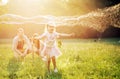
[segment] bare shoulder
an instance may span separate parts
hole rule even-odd
[[[24,39],[28,39],[29,38],[25,35],[24,34]]]
[[[18,36],[15,36],[13,39],[13,41],[18,40]]]

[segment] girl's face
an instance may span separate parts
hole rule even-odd
[[[23,29],[18,29],[18,33],[17,33],[20,38],[22,38],[24,34],[24,33]]]
[[[49,33],[53,33],[55,31],[55,27],[53,26],[48,26],[47,29]]]

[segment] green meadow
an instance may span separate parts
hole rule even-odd
[[[23,60],[17,62],[14,58],[13,52],[11,48],[12,48],[12,44],[11,40],[0,40],[0,79],[120,79],[120,40],[119,38],[115,39],[111,38],[113,39],[103,39],[99,40],[91,39],[76,39],[62,40],[61,38],[62,44],[62,45],[60,49],[62,53],[62,54],[57,60],[58,73],[54,73],[52,63],[51,66],[51,72],[49,75],[47,72],[46,66],[44,61],[40,60],[42,59],[36,55],[35,55],[33,59],[32,54],[27,55],[24,61],[21,61]]]

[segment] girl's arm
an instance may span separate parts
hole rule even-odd
[[[61,37],[61,36],[66,37],[71,37],[75,35],[74,33],[68,34],[62,33],[57,34]]]
[[[17,42],[14,38],[13,42],[13,46],[12,47],[13,51],[19,54],[19,55],[23,55],[22,54],[17,48]]]
[[[37,37],[34,38],[38,39],[42,39],[46,37],[44,32],[43,34]]]
[[[30,41],[26,35],[25,34],[24,38],[27,45],[27,48],[26,49],[32,50],[32,45]]]
[[[25,41],[27,45],[27,47],[24,52],[22,56],[25,56],[27,54],[28,50],[31,51],[32,51],[32,45],[30,41],[27,36],[24,36]]]

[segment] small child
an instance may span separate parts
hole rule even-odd
[[[38,33],[34,33],[31,40],[33,53],[36,53],[38,55],[40,55],[40,53],[44,46],[43,42],[36,38],[37,37],[40,35]],[[33,55],[34,55],[35,54],[33,54]]]
[[[75,35],[73,34],[67,34],[57,33],[56,31],[55,24],[53,23],[51,24],[47,24],[46,29],[46,30],[43,34],[38,37],[40,39],[44,38],[45,39],[44,43],[45,45],[42,51],[41,50],[41,55],[42,57],[46,57],[47,59],[46,63],[47,63],[48,72],[50,72],[50,65],[51,59],[54,67],[54,71],[55,73],[58,72],[56,64],[56,58],[61,55],[61,53],[56,44],[56,39],[61,36],[69,37]]]
[[[40,49],[40,40],[35,38],[36,37],[40,35],[36,33],[34,33],[32,39],[31,43],[32,41],[32,46],[33,52],[34,52],[38,55],[39,55]]]

